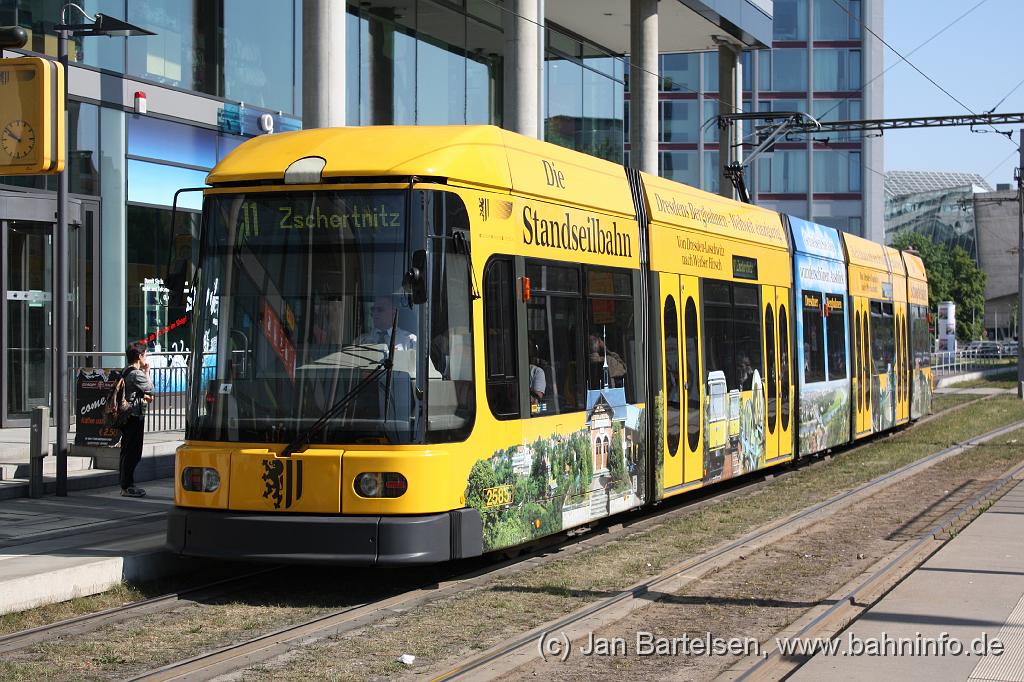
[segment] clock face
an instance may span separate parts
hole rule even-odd
[[[35,131],[27,121],[15,119],[7,123],[0,132],[0,147],[14,160],[23,159],[32,153],[36,144]]]

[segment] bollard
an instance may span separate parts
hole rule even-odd
[[[30,435],[30,467],[29,490],[30,498],[40,498],[44,494],[43,475],[43,458],[48,454],[49,446],[49,407],[41,406],[35,408],[32,413]]]

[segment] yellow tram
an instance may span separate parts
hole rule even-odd
[[[836,232],[489,126],[328,128],[255,138],[237,148],[209,174],[194,294],[192,359],[186,441],[177,453],[175,503],[168,525],[168,545],[183,554],[257,560],[387,565],[444,561],[509,547],[820,450],[801,437],[803,358],[813,356],[817,336],[801,346],[800,333],[816,333],[818,309],[803,306],[794,324],[794,282],[813,283],[794,269],[799,245],[829,243],[843,283],[814,300],[833,301],[843,317],[848,263],[856,370],[835,377],[806,418],[833,424],[831,446],[927,413],[931,387],[919,335],[927,310],[927,282],[919,259],[848,237],[846,258]],[[894,395],[892,417],[882,403],[868,400]],[[890,339],[884,348],[874,349],[872,339]]]

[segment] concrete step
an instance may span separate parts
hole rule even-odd
[[[0,461],[0,480],[20,479],[29,477],[31,468],[30,462],[26,459],[21,461]],[[93,457],[68,456],[68,472],[93,469]],[[43,459],[43,476],[55,475],[57,468],[56,457],[48,456]]]

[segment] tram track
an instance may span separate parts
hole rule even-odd
[[[556,559],[563,559],[631,534],[649,530],[678,516],[697,512],[707,505],[720,502],[734,496],[747,494],[804,468],[818,464],[828,457],[815,457],[782,467],[774,467],[667,501],[657,506],[606,519],[594,525],[542,539],[528,545],[521,556],[496,562],[493,555],[452,565],[453,569],[432,580],[372,601],[356,602],[289,626],[144,673],[135,679],[205,679],[276,657],[302,644],[364,627],[388,617],[455,594],[480,587],[497,578],[511,576]],[[271,568],[77,617],[0,637],[0,653],[7,653],[59,637],[73,636],[133,617],[169,610],[188,602],[198,603],[240,590],[257,578],[282,567]],[[985,396],[942,410],[881,438],[904,433],[922,424],[991,397]],[[842,454],[853,454],[863,446],[878,439],[872,438],[842,450]]]
[[[49,640],[88,632],[109,624],[120,622],[130,618],[175,608],[183,603],[212,599],[239,591],[258,579],[281,569],[277,565],[239,575],[217,580],[197,586],[137,601],[91,613],[83,614],[51,623],[0,636],[0,654],[7,654]]]
[[[1024,427],[1024,420],[1020,420],[936,452],[780,520],[767,524],[701,555],[676,564],[655,576],[638,582],[606,598],[590,604],[572,613],[509,639],[435,677],[435,682],[459,679],[492,679],[507,674],[536,657],[544,642],[553,637],[558,637],[563,651],[571,647],[567,644],[624,618],[636,609],[651,603],[663,595],[672,594],[713,571],[812,525],[944,460]],[[916,554],[938,531],[932,529],[912,541],[900,560],[885,563],[888,571],[915,564],[911,560]],[[986,489],[985,495],[1007,483],[1008,478],[1004,477]],[[876,578],[869,583],[875,585],[882,583],[881,578]],[[1013,470],[1017,473],[1024,471],[1024,464]],[[966,508],[977,506],[973,498]]]
[[[831,638],[840,633],[868,610],[918,567],[934,555],[980,512],[982,506],[992,503],[1018,484],[1024,473],[1024,463],[1014,466],[999,478],[985,486],[925,530],[907,541],[864,573],[845,585],[821,606],[810,611],[788,628],[768,640],[775,641],[779,638],[808,640]],[[774,644],[755,660],[742,659],[721,677],[738,681],[783,680],[810,661],[810,657],[786,657]]]

